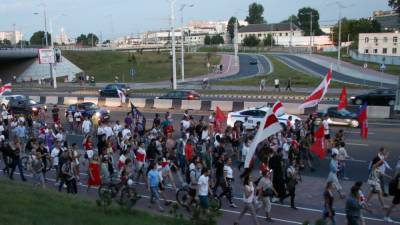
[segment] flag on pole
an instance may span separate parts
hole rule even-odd
[[[126,102],[126,97],[123,91],[122,91],[118,89],[117,88],[117,92],[119,97],[121,101],[121,105],[122,104]]]
[[[346,108],[348,104],[347,97],[347,91],[345,85],[342,89],[341,94],[339,99],[339,103],[337,109],[338,111],[342,109],[345,109]]]
[[[313,91],[299,107],[300,108],[308,108],[316,106],[324,97],[327,92],[332,76],[332,69],[329,69],[326,76],[325,77],[318,87]]]
[[[272,112],[278,117],[284,114],[285,113],[284,108],[282,103],[278,100],[273,106],[272,108]]]
[[[314,134],[315,140],[314,144],[310,147],[310,151],[316,154],[320,159],[324,159],[326,155],[325,143],[324,136],[324,128],[322,124]]]
[[[0,96],[7,92],[11,92],[12,90],[12,84],[10,83],[5,84],[4,86],[0,87]]]
[[[245,168],[249,168],[250,163],[256,150],[258,144],[267,138],[276,133],[279,132],[282,128],[276,116],[272,111],[272,109],[270,109],[264,118],[260,126],[252,143],[246,156],[245,164]]]
[[[364,103],[360,110],[358,118],[358,120],[360,124],[361,132],[361,137],[365,139],[368,137],[368,117],[367,110],[368,112],[368,107],[367,103]]]
[[[221,109],[217,106],[215,112],[215,128],[217,131],[221,131],[223,123],[225,122],[227,118]]]

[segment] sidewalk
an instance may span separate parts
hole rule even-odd
[[[338,67],[336,59],[329,57],[316,54],[311,55],[301,54],[297,54],[297,56],[313,62],[322,66],[329,68],[333,64],[333,70],[344,74],[350,77],[358,78],[367,80],[375,82],[380,82],[397,85],[399,77],[397,76],[379,72],[374,70],[368,69],[363,68],[344,61],[341,61],[340,67]]]

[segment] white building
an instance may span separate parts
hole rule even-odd
[[[396,56],[400,56],[399,41],[400,43],[400,34],[397,32],[390,33],[359,33],[358,51],[360,54],[381,55]]]
[[[288,47],[291,45],[294,46],[302,47],[306,47],[310,46],[310,44],[318,49],[328,46],[332,46],[333,44],[329,35],[324,35],[320,36],[311,36],[313,37],[307,36],[293,36],[292,38],[285,36],[274,36],[275,44],[276,45]]]
[[[278,23],[276,24],[253,24],[243,27],[239,29],[239,43],[242,43],[244,38],[251,35],[255,35],[258,39],[262,40],[268,36],[270,34],[275,38],[273,39],[277,39],[285,37],[290,37],[291,31],[292,33],[292,37],[298,37],[303,36],[303,32],[300,28],[293,24],[291,29],[290,23]]]
[[[172,34],[171,30],[159,30],[157,31],[148,31],[141,34],[140,33],[140,37],[142,44],[166,44],[171,42],[172,38]],[[181,37],[181,30],[175,30],[175,38],[176,42],[180,41]]]
[[[66,33],[64,28],[61,28],[60,33],[57,37],[56,35],[55,42],[61,45],[66,45],[73,44],[74,42],[74,40],[68,38],[68,35]]]
[[[22,32],[18,31],[0,31],[0,39],[1,41],[5,40],[5,39],[10,41],[12,43],[10,44],[15,44],[22,40],[22,36],[23,36]]]

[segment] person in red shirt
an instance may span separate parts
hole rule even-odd
[[[97,155],[95,156],[94,156],[92,161],[91,162],[90,161],[88,173],[89,171],[89,176],[87,190],[88,192],[90,188],[92,186],[98,186],[101,184],[100,169],[99,161],[99,157]]]
[[[85,156],[89,161],[89,163],[92,159],[94,154],[93,142],[92,139],[90,135],[87,135],[84,139],[82,144],[84,148],[85,152],[86,150]]]
[[[185,146],[185,155],[187,163],[191,162],[191,160],[192,160],[194,156],[193,145],[192,140],[188,139],[188,140]]]

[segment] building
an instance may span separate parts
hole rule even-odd
[[[61,28],[60,33],[57,37],[56,35],[55,42],[61,45],[66,45],[73,44],[74,42],[74,40],[68,38],[68,35],[66,33],[64,28]]]
[[[400,14],[395,11],[374,11],[373,14],[372,19],[374,19],[378,21],[381,26],[382,31],[392,31],[399,30],[400,28],[400,20],[399,18]]]
[[[21,39],[22,41],[22,36],[23,36],[22,32],[18,31],[0,31],[0,39],[1,41],[5,40],[5,39],[10,41],[12,45],[20,42]]]
[[[303,36],[303,32],[300,28],[293,24],[287,23],[278,23],[274,24],[253,24],[240,28],[238,32],[239,32],[239,43],[242,43],[244,38],[245,38],[250,35],[254,35],[261,40],[265,38],[270,34],[275,38],[273,39],[278,39],[282,37],[290,37],[291,31],[292,33],[292,37],[298,37]]]
[[[400,34],[397,32],[392,32],[390,33],[360,33],[359,36],[358,49],[358,53],[362,54],[375,55],[399,56],[400,56],[400,50],[399,46],[400,40]]]
[[[140,37],[142,44],[167,44],[171,42],[172,38],[172,34],[171,30],[159,30],[155,31],[148,31],[140,34]],[[175,30],[174,35],[175,33],[175,38],[176,42],[180,41],[181,39],[181,30]]]
[[[326,35],[322,35],[320,36],[311,36],[313,37],[307,36],[295,36],[291,37],[283,36],[276,36],[274,37],[275,43],[275,45],[287,47],[291,46],[302,47],[309,47],[311,42],[311,45],[315,48],[319,49],[327,47],[333,46],[333,42],[331,40],[330,36]]]

